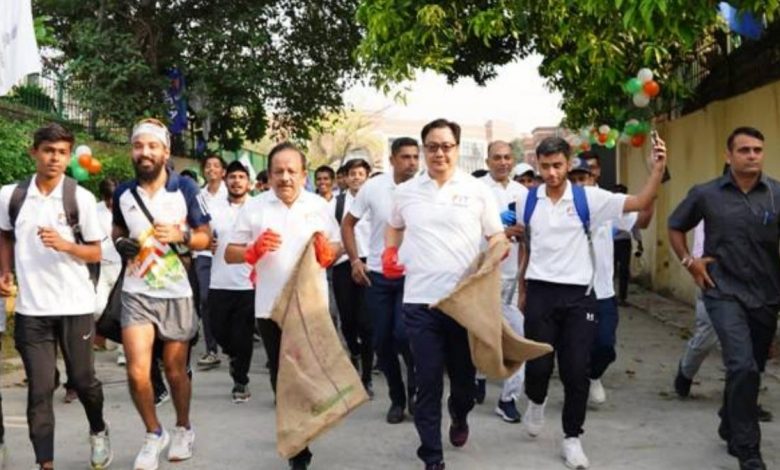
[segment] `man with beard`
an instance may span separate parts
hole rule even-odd
[[[221,362],[217,353],[217,342],[213,330],[209,313],[209,304],[208,299],[212,260],[212,254],[210,250],[194,251],[193,258],[198,285],[197,292],[198,307],[203,326],[203,333],[206,349],[203,355],[198,359],[197,364],[200,368],[206,370],[217,367]],[[214,201],[224,201],[227,197],[227,192],[224,180],[227,165],[223,158],[216,154],[212,154],[205,157],[201,164],[202,172],[206,180],[206,184],[199,193],[207,211],[212,212],[208,209]]]
[[[224,253],[233,230],[240,209],[248,199],[250,180],[248,169],[238,161],[233,161],[228,165],[225,177],[228,195],[225,200],[215,200],[210,204],[213,258],[208,299],[212,326],[215,337],[222,349],[230,358],[230,375],[234,382],[232,397],[234,403],[244,403],[250,398],[248,373],[253,352],[254,308],[254,287],[250,278],[251,269],[246,263],[240,264],[228,265],[224,259]]]
[[[19,284],[14,329],[15,345],[22,359],[28,384],[27,419],[38,469],[54,469],[54,429],[53,394],[56,387],[57,347],[62,350],[68,378],[84,408],[89,422],[89,440],[92,450],[90,465],[94,470],[107,468],[112,459],[107,426],[103,418],[103,396],[102,385],[95,376],[93,344],[96,292],[86,263],[99,263],[101,259],[100,241],[105,238],[98,219],[95,196],[64,175],[75,139],[71,133],[58,124],[51,124],[36,130],[30,154],[35,162],[36,172],[33,177],[17,184],[3,186],[0,192],[0,297],[14,296],[14,265]],[[73,201],[77,214],[70,213],[68,201]]]
[[[170,137],[166,126],[154,119],[144,119],[134,127],[131,140],[136,179],[120,185],[114,196],[114,237],[117,249],[128,261],[121,293],[123,342],[127,359],[127,371],[131,396],[146,428],[145,442],[135,460],[134,470],[157,469],[160,453],[171,441],[168,460],[179,461],[191,458],[195,435],[189,417],[191,383],[187,371],[188,346],[198,329],[192,290],[184,263],[188,261],[182,254],[187,250],[204,250],[210,245],[209,216],[198,195],[200,189],[194,182],[166,169],[170,154]],[[150,372],[153,361],[153,345],[157,337],[163,341],[163,362],[176,413],[176,425],[171,436],[161,425],[156,414]]]
[[[557,355],[560,374],[564,389],[562,456],[566,465],[576,469],[588,468],[589,462],[582,448],[579,436],[583,433],[589,390],[588,374],[592,347],[597,331],[597,305],[594,286],[596,264],[591,227],[597,227],[626,213],[644,210],[652,204],[661,182],[666,162],[665,146],[660,141],[654,149],[651,175],[639,195],[627,195],[612,193],[599,188],[574,186],[567,178],[571,167],[571,146],[561,137],[550,137],[543,140],[536,149],[538,166],[545,183],[517,200],[517,220],[525,226],[530,252],[520,298],[526,297],[524,328],[528,339],[555,345],[556,352],[526,363],[526,392],[529,402],[523,420],[528,434],[535,438],[542,430],[549,382]]]
[[[401,313],[404,284],[403,277],[396,279],[387,278],[382,273],[381,255],[385,247],[384,236],[392,207],[393,196],[398,185],[414,177],[419,167],[419,146],[413,138],[403,137],[393,141],[390,160],[393,171],[373,178],[361,188],[342,221],[342,235],[344,246],[350,260],[352,281],[361,286],[366,286],[365,303],[371,310],[373,326],[373,346],[381,369],[387,380],[391,402],[386,418],[388,423],[393,424],[403,422],[407,404],[412,415],[414,407],[414,365]],[[370,217],[371,221],[367,260],[359,248],[359,243],[356,239],[356,225]],[[402,377],[398,355],[403,357],[407,370],[407,390]]]
[[[270,317],[272,309],[288,280],[303,250],[314,234],[316,260],[324,269],[332,264],[340,247],[340,240],[338,226],[325,201],[321,198],[303,190],[306,179],[306,159],[303,153],[291,143],[283,142],[274,147],[268,155],[269,179],[272,190],[252,199],[244,205],[240,211],[225,254],[225,260],[229,263],[248,263],[256,269],[257,275],[254,309],[269,363],[271,385],[275,394],[278,370],[282,331]],[[311,452],[307,448],[289,460],[290,468],[297,470],[307,468],[312,458]],[[320,285],[324,297],[327,292],[326,274],[323,268]]]

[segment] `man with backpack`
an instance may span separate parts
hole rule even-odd
[[[35,131],[31,153],[37,171],[32,178],[0,188],[0,296],[7,297],[14,294],[14,269],[19,283],[14,332],[15,345],[23,361],[28,382],[27,415],[30,435],[39,469],[54,469],[54,426],[53,397],[58,345],[62,350],[67,374],[85,410],[90,427],[91,469],[105,469],[111,463],[112,455],[107,426],[103,418],[103,397],[102,386],[95,376],[93,351],[95,287],[88,263],[99,263],[101,259],[100,242],[104,235],[98,220],[95,197],[65,175],[75,140],[73,134],[58,124],[50,124]]]
[[[120,185],[114,196],[114,239],[119,253],[128,260],[121,291],[121,321],[123,342],[127,359],[127,370],[131,395],[146,428],[145,442],[135,461],[134,470],[153,470],[157,468],[160,454],[170,441],[168,460],[179,461],[192,458],[194,435],[189,416],[191,384],[187,369],[190,341],[199,329],[192,289],[185,264],[192,261],[184,254],[188,250],[204,250],[210,245],[209,215],[201,201],[197,184],[190,179],[182,177],[166,168],[170,155],[170,136],[164,124],[154,119],[144,119],[134,127],[131,139],[133,163],[137,179]],[[176,413],[176,425],[171,436],[161,425],[156,414],[150,372],[153,362],[153,347],[156,337],[163,341],[163,361]]]
[[[562,455],[567,466],[578,469],[588,468],[589,462],[582,448],[579,437],[583,432],[589,389],[588,373],[592,346],[597,330],[597,304],[593,289],[595,274],[595,258],[590,226],[597,227],[628,212],[640,211],[652,204],[661,182],[666,162],[665,145],[659,141],[654,148],[651,176],[639,194],[629,196],[610,192],[594,187],[575,186],[568,181],[571,146],[561,137],[550,137],[543,140],[536,149],[539,168],[544,184],[529,191],[528,196],[517,200],[517,218],[526,228],[530,251],[520,302],[525,298],[525,331],[527,338],[554,345],[557,352],[526,363],[526,392],[529,402],[524,418],[527,433],[533,437],[540,435],[544,425],[544,413],[549,382],[556,354],[564,389],[563,423],[564,433]]]

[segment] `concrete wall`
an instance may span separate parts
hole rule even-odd
[[[758,128],[765,134],[765,173],[780,180],[780,82],[776,82],[731,99],[710,104],[704,109],[675,120],[658,125],[658,132],[667,144],[669,155],[669,169],[672,179],[663,186],[656,204],[656,214],[650,227],[643,232],[645,250],[642,274],[640,280],[659,292],[670,295],[681,300],[692,303],[695,295],[695,287],[688,273],[679,263],[669,247],[667,233],[667,218],[693,185],[709,180],[720,175],[725,159],[726,138],[734,128],[747,125]],[[619,181],[628,186],[630,192],[636,192],[641,188],[648,174],[645,156],[649,151],[649,144],[641,151],[622,145],[619,150]]]

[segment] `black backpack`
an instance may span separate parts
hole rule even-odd
[[[79,222],[79,211],[77,203],[76,194],[78,183],[73,179],[63,175],[63,203],[67,224],[71,229],[76,243],[81,244],[85,244]],[[13,191],[9,203],[9,217],[12,227],[15,228],[15,224],[27,194],[28,189],[32,181],[32,177],[20,181]],[[87,263],[90,277],[93,285],[97,285],[100,267],[100,263]]]

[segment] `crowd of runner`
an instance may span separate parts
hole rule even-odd
[[[75,143],[72,133],[55,123],[35,131],[31,153],[37,168],[32,178],[0,188],[0,296],[16,296],[14,338],[28,381],[27,419],[38,469],[54,469],[54,390],[58,385],[57,356],[63,354],[69,396],[82,402],[89,423],[90,467],[105,470],[113,458],[101,384],[95,376],[93,345],[96,319],[113,301],[120,312],[121,348],[116,362],[126,367],[130,394],[145,428],[134,470],[155,470],[165,449],[170,462],[192,459],[196,432],[190,419],[192,346],[201,336],[205,345],[203,356],[193,360],[200,369],[217,368],[225,357],[233,384],[229,398],[238,405],[251,399],[249,375],[256,335],[263,342],[272,390],[276,393],[282,331],[270,314],[310,239],[321,274],[318,284],[365,390],[372,399],[375,368],[385,376],[391,401],[385,420],[392,425],[412,417],[421,441],[416,453],[427,470],[445,469],[441,430],[445,372],[449,379],[449,441],[457,448],[468,443],[470,410],[486,400],[486,378],[473,366],[467,330],[433,304],[452,292],[482,250],[508,241],[510,248],[500,266],[504,320],[517,334],[554,347],[554,353],[530,361],[504,380],[494,413],[507,423],[521,423],[530,437],[538,437],[545,425],[548,389],[556,358],[564,393],[561,452],[565,466],[581,470],[591,466],[582,442],[588,403],[599,405],[607,400],[601,377],[616,357],[618,306],[625,303],[632,235],[649,225],[667,164],[666,144],[654,135],[648,160],[649,177],[637,194],[600,188],[601,164],[598,154],[589,151],[575,156],[564,138],[547,137],[536,148],[536,168],[518,162],[508,142],[490,142],[484,174],[470,175],[458,168],[460,126],[443,118],[426,124],[418,140],[408,137],[393,140],[387,170],[378,173],[364,158],[349,159],[336,171],[325,165],[314,170],[314,192],[306,191],[308,160],[300,149],[287,141],[269,152],[266,169],[253,180],[244,164],[211,154],[202,160],[203,188],[191,176],[172,171],[169,130],[159,121],[145,118],[133,128],[130,153],[137,178],[118,184],[108,179],[100,185],[100,201],[64,175]],[[697,303],[697,331],[681,361],[674,383],[678,395],[688,396],[695,371],[719,339],[727,372],[719,434],[742,469],[762,469],[759,418],[772,419],[757,403],[760,380],[776,330],[780,300],[779,183],[762,173],[763,137],[757,129],[737,128],[727,140],[728,167],[721,178],[694,187],[669,218],[670,245],[701,290]],[[159,421],[155,406],[171,398],[177,419],[169,428]],[[308,469],[313,455],[307,447],[289,460],[290,469]],[[695,248],[689,252],[685,234],[698,226]],[[616,260],[621,281],[617,295],[613,283]],[[528,406],[521,415],[517,403],[525,395]]]

